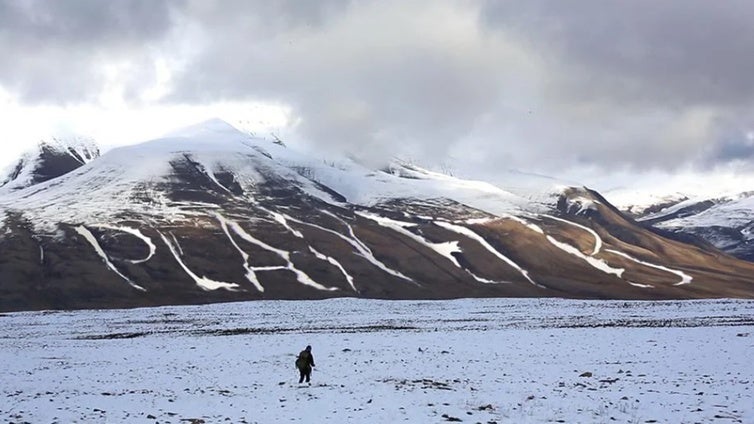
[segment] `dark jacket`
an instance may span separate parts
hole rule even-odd
[[[313,356],[310,350],[303,350],[298,356],[295,364],[298,369],[303,371],[304,370],[311,370],[311,367],[315,366]]]

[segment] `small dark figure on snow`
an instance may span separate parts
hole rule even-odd
[[[311,352],[311,346],[306,346],[305,350],[301,351],[296,360],[295,364],[300,372],[300,377],[299,384],[304,383],[304,379],[308,384],[310,381],[310,377],[312,369],[315,366],[313,356]]]

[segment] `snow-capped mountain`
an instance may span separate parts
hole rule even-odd
[[[658,194],[626,191],[624,190],[616,196],[614,193],[606,193],[610,201],[631,217],[638,218],[666,209],[690,199],[691,196],[678,192],[667,194]]]
[[[642,214],[638,218],[642,223],[673,232],[692,234],[700,237],[722,250],[730,254],[743,259],[754,261],[754,192],[744,192],[733,195],[728,195],[716,198],[693,198],[680,201],[666,207],[657,207]]]
[[[76,136],[68,137],[52,137],[39,143],[35,148],[25,153],[17,162],[13,164],[0,175],[0,191],[9,191],[22,189],[63,175],[91,161],[100,155],[99,149],[95,141],[89,138]]]
[[[250,137],[222,121],[214,120],[142,144],[115,149],[59,177],[24,188],[0,191],[0,309],[114,307],[256,299],[313,299],[338,296],[405,299],[498,296],[548,296],[602,298],[754,297],[754,265],[725,255],[715,249],[695,246],[664,238],[627,218],[594,191],[523,173],[512,173],[507,181],[492,183],[459,179],[399,161],[376,171],[347,158],[320,158],[303,155],[279,143]]]

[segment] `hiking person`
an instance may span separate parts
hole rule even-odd
[[[310,381],[310,377],[312,369],[315,366],[313,356],[311,352],[311,346],[308,345],[303,351],[301,351],[296,360],[295,364],[300,372],[300,377],[299,384],[303,383],[304,379],[308,384]]]

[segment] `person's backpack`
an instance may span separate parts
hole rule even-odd
[[[304,351],[302,351],[298,356],[295,362],[295,366],[300,370],[302,370],[307,367],[309,361],[308,360],[308,352]]]

